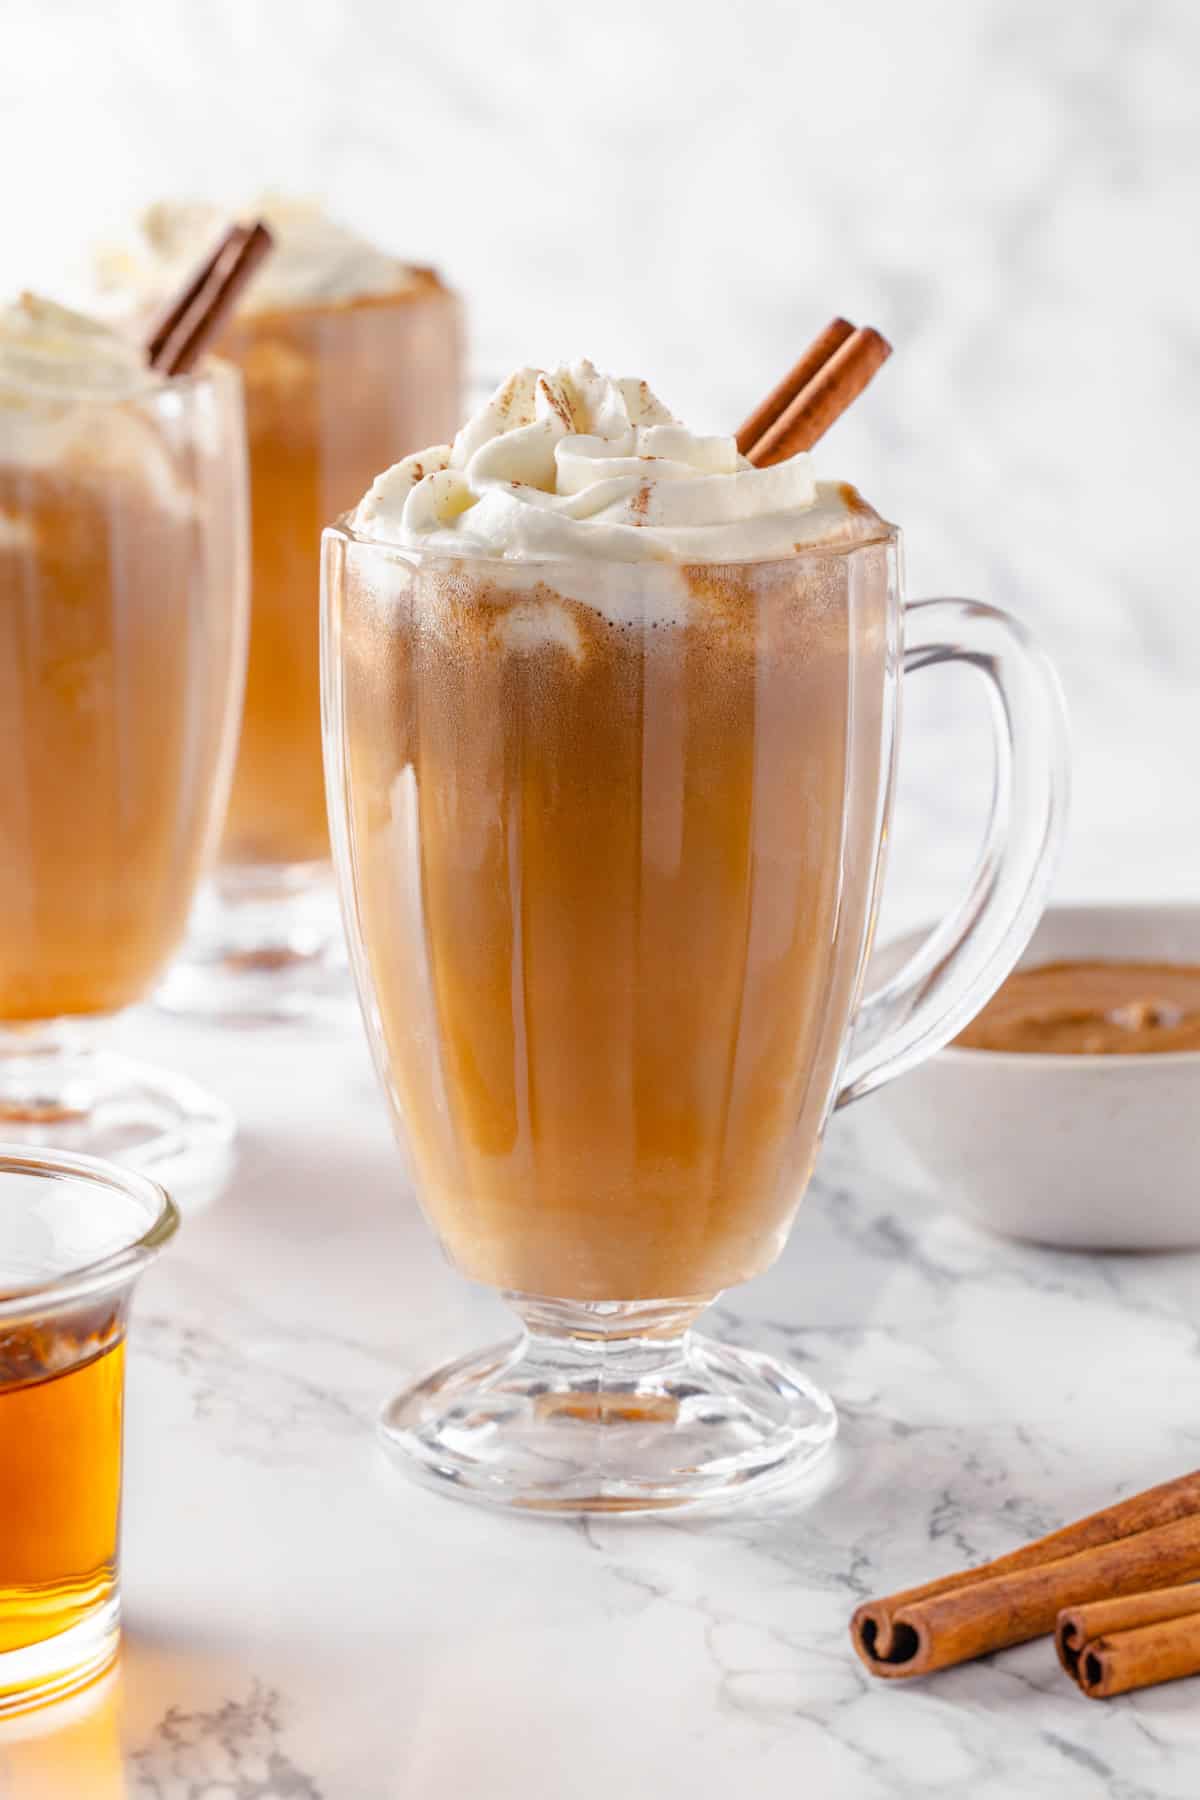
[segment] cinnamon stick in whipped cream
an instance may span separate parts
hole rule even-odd
[[[777,385],[747,418],[736,434],[738,451],[752,460],[751,453],[764,435],[776,422],[826,364],[838,348],[854,335],[854,326],[842,317],[836,317],[829,323]]]
[[[737,447],[755,467],[768,467],[812,447],[860,394],[892,352],[890,344],[872,327],[853,328],[847,321],[836,317],[807,349],[801,359],[747,419],[737,434]]]
[[[1107,1698],[1124,1692],[1200,1673],[1200,1584],[1188,1584],[1070,1607],[1059,1614],[1055,1643],[1062,1666],[1088,1697]]]
[[[252,225],[232,225],[210,256],[162,316],[146,346],[147,362],[157,372],[170,376],[188,372],[215,337],[251,276],[274,243],[266,226],[260,220]]]
[[[872,1673],[889,1678],[917,1675],[1051,1631],[1061,1608],[1110,1595],[1166,1586],[1200,1570],[1200,1470],[1155,1487],[1088,1516],[994,1561],[865,1603],[854,1614],[850,1631],[856,1650]],[[1088,1565],[1084,1559],[1108,1551],[1116,1553],[1119,1566],[1114,1574],[1112,1559]],[[1141,1540],[1141,1551],[1121,1564],[1121,1547]],[[1102,1585],[1111,1577],[1123,1586]],[[1155,1534],[1175,1531],[1166,1541]]]

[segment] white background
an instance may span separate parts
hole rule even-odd
[[[1200,398],[1200,8],[1186,0],[868,0],[704,4],[704,0],[515,0],[406,5],[400,0],[138,0],[106,5],[9,0],[0,73],[1,288],[37,283],[65,291],[92,238],[114,234],[139,204],[166,193],[243,201],[265,184],[314,193],[379,242],[442,267],[469,299],[476,377],[577,352],[652,380],[672,407],[700,426],[731,427],[835,309],[879,325],[898,354],[821,453],[826,473],[852,478],[905,529],[912,592],[970,592],[1018,611],[1055,653],[1071,702],[1077,744],[1076,807],[1059,893],[1194,893],[1200,885],[1200,643],[1194,549]],[[905,805],[927,813],[947,884],[965,859],[981,801],[975,700],[944,681],[935,703],[914,692],[906,754]],[[893,903],[909,889],[901,812]]]

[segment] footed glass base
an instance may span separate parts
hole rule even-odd
[[[231,1109],[188,1077],[88,1046],[86,1026],[76,1036],[70,1027],[41,1031],[31,1039],[11,1031],[0,1034],[0,1140],[11,1146],[36,1146],[101,1157],[140,1169],[171,1188],[180,1198],[197,1200],[214,1192],[230,1163],[236,1122]]]
[[[294,869],[227,871],[198,899],[187,943],[155,996],[160,1007],[175,1013],[233,1023],[268,1023],[345,1015],[352,1005],[345,945],[338,906],[328,869],[323,865],[303,865]]]
[[[526,1325],[517,1342],[472,1354],[445,1366],[396,1397],[385,1409],[380,1422],[385,1445],[414,1476],[461,1498],[498,1506],[559,1513],[608,1513],[719,1505],[762,1493],[810,1468],[831,1448],[838,1422],[832,1400],[803,1374],[764,1354],[723,1344],[691,1331],[690,1324],[707,1302],[567,1303],[507,1295]]]

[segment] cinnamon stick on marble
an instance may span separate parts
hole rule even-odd
[[[1052,1632],[1063,1609],[1107,1598],[1130,1595],[1200,1577],[1200,1518],[1190,1515],[1177,1521],[1030,1567],[986,1579],[898,1608],[893,1617],[892,1654],[887,1660],[868,1648],[869,1639],[856,1620],[855,1647],[871,1673],[888,1679],[924,1675]]]
[[[999,1558],[863,1604],[854,1614],[852,1632],[865,1657],[890,1662],[895,1654],[895,1617],[906,1607],[1000,1575],[1020,1571],[1195,1514],[1200,1515],[1200,1469],[1154,1487],[1087,1516]]]
[[[1061,1664],[1087,1697],[1102,1698],[1200,1673],[1200,1585],[1189,1584],[1071,1607],[1058,1614],[1056,1644]]]
[[[979,1590],[1001,1578],[1021,1576],[1042,1567],[1182,1521],[1193,1520],[1200,1545],[1200,1471],[1195,1471],[1105,1508],[994,1561],[865,1603],[854,1614],[851,1630],[855,1648],[868,1668],[881,1675],[910,1675],[926,1671],[913,1666],[918,1649],[916,1619],[927,1622],[929,1606],[971,1590]],[[1159,1581],[1142,1581],[1142,1588],[1160,1587],[1179,1577],[1167,1574]],[[1085,1597],[1076,1593],[1062,1600],[1063,1607]],[[1040,1629],[1050,1631],[1054,1618]]]

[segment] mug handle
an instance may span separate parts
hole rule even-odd
[[[1003,982],[1027,944],[1047,897],[1065,828],[1069,781],[1069,739],[1064,700],[1054,668],[1020,623],[995,608],[970,600],[942,597],[904,608],[904,673],[961,661],[984,678],[989,698],[995,750],[992,804],[982,850],[964,900],[893,976],[861,1002],[851,1029],[849,1051],[836,1106],[848,1104],[916,1066],[956,1036]]]

